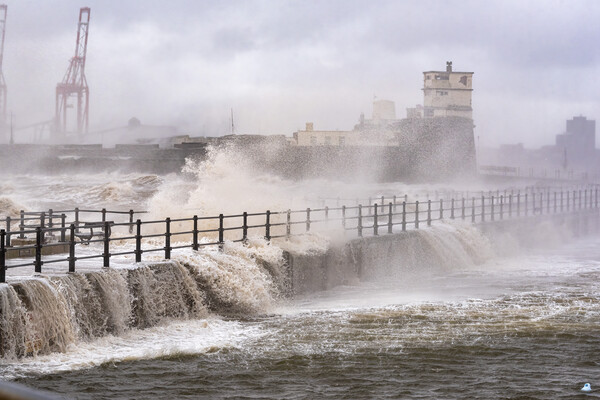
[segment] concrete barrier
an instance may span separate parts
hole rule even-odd
[[[288,263],[293,296],[328,289],[341,285],[353,284],[359,281],[401,278],[410,275],[429,275],[441,270],[452,268],[452,263],[463,262],[472,262],[476,264],[484,261],[485,257],[481,254],[477,255],[479,244],[473,243],[471,249],[466,249],[467,257],[462,261],[464,249],[455,249],[454,254],[448,254],[453,247],[464,246],[464,240],[456,230],[438,230],[433,233],[434,228],[412,230],[386,235],[358,238],[316,254],[284,253]],[[473,225],[462,223],[464,227],[471,226],[478,230],[496,252],[503,255],[511,251],[520,251],[525,248],[558,245],[574,238],[594,234],[600,232],[600,214],[598,210],[593,209],[564,214],[533,216],[519,219],[490,221]]]

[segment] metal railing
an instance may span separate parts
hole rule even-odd
[[[479,165],[478,170],[480,174],[485,175],[521,178],[536,179],[561,180],[566,181],[581,181],[596,180],[600,177],[598,173],[585,171],[575,171],[572,169],[550,168],[540,167],[514,166],[484,165]]]
[[[67,263],[69,272],[75,272],[77,260],[102,259],[104,267],[110,267],[111,257],[133,255],[136,262],[141,262],[143,254],[161,252],[169,260],[174,250],[190,248],[194,250],[209,246],[217,246],[222,250],[226,241],[237,242],[246,242],[252,237],[262,237],[267,240],[284,239],[314,231],[338,230],[344,232],[355,232],[357,236],[389,234],[410,229],[420,229],[423,225],[431,226],[432,222],[445,219],[466,221],[473,223],[598,209],[599,186],[595,185],[572,190],[551,191],[547,190],[518,192],[505,195],[498,193],[478,196],[408,202],[404,200],[382,204],[375,202],[365,205],[313,208],[272,212],[250,213],[244,212],[240,214],[185,218],[144,221],[140,219],[123,222],[106,221],[107,212],[103,213],[102,235],[92,237],[86,242],[101,244],[102,253],[76,256],[78,224],[72,223],[66,226],[61,211],[61,223],[59,227],[40,226],[27,230],[20,230],[19,234],[34,235],[35,243],[17,248],[33,251],[33,261],[19,260],[7,263],[6,250],[10,249],[7,230],[0,230],[0,282],[5,282],[6,269],[33,266],[35,273],[41,273],[43,265],[58,263]],[[68,247],[68,257],[59,258],[44,258],[43,249],[56,246]],[[55,232],[60,232],[60,240],[54,243],[46,243],[44,237]],[[111,244],[114,240],[131,247],[123,246],[115,252],[111,252]],[[118,227],[123,227],[124,236],[111,235]],[[386,197],[377,199],[384,203]]]
[[[49,233],[60,232],[62,241],[64,242],[65,232],[69,224],[74,224],[76,228],[76,232],[79,233],[81,227],[90,222],[103,222],[107,221],[107,217],[116,218],[128,216],[131,229],[133,229],[133,224],[135,215],[147,213],[146,211],[119,211],[103,209],[99,210],[83,209],[75,208],[71,210],[56,210],[50,209],[47,211],[28,211],[20,210],[19,217],[15,218],[8,216],[4,219],[0,219],[0,223],[4,223],[6,234],[6,246],[11,247],[11,239],[14,235],[20,239],[25,239],[27,234],[39,226],[44,233]],[[61,229],[52,229],[60,226]]]

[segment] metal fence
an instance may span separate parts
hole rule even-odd
[[[100,210],[102,220],[97,222],[83,222],[78,213],[73,222],[67,224],[66,212],[60,211],[60,223],[57,227],[51,222],[27,230],[24,222],[28,219],[23,214],[19,231],[0,230],[0,282],[5,282],[6,269],[33,266],[35,273],[41,273],[43,265],[58,263],[68,264],[68,272],[75,272],[77,261],[89,259],[102,259],[103,267],[109,267],[113,256],[134,255],[136,262],[141,262],[143,254],[157,252],[163,253],[165,259],[170,259],[173,251],[188,248],[198,251],[201,247],[218,246],[221,250],[226,241],[247,242],[250,237],[262,237],[267,240],[283,239],[313,231],[334,230],[359,236],[386,234],[429,226],[435,221],[447,219],[452,220],[458,219],[472,223],[574,212],[598,208],[598,185],[591,185],[573,190],[527,190],[523,193],[490,192],[477,196],[408,202],[406,196],[393,196],[391,202],[384,196],[365,205],[310,208],[301,210],[271,211],[212,216],[143,221],[139,219],[133,220],[134,215],[142,212],[117,212]],[[6,253],[11,247],[10,235],[34,239],[33,243],[17,247],[21,249],[30,249],[33,253],[33,261],[22,260],[7,262]],[[84,243],[100,243],[103,249],[101,253],[76,257],[76,248]],[[44,257],[43,248],[61,246],[67,250],[68,256],[55,258]],[[114,241],[130,244],[129,248],[111,253],[111,245]],[[107,221],[107,215],[129,215],[128,221]],[[97,213],[92,210],[77,210],[81,213]],[[49,237],[59,238],[54,242],[48,241]],[[102,229],[91,235],[93,228]]]

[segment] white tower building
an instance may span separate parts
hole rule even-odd
[[[450,60],[447,64],[446,71],[424,71],[424,112],[423,117],[427,118],[434,117],[440,117],[457,116],[472,119],[472,80],[473,72],[458,72],[452,70],[452,63]]]

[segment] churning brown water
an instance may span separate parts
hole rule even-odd
[[[281,300],[263,312],[250,312],[228,317],[208,316],[166,321],[148,329],[131,329],[126,332],[71,344],[66,352],[7,362],[1,367],[5,376],[18,377],[17,381],[79,399],[156,398],[508,398],[533,399],[595,397],[594,393],[581,395],[578,388],[591,381],[592,389],[600,383],[600,237],[577,241],[558,250],[540,255],[493,259],[479,266],[458,266],[453,270],[423,279],[407,281],[361,283],[289,301]]]
[[[595,391],[585,395],[578,390],[588,381],[594,390],[600,385],[600,236],[582,240],[533,256],[491,255],[479,231],[449,228],[455,233],[438,236],[434,230],[422,230],[421,235],[441,253],[432,258],[445,264],[434,273],[409,275],[386,264],[373,279],[290,300],[283,296],[281,249],[258,241],[249,247],[233,247],[224,252],[178,253],[173,268],[128,268],[19,280],[11,276],[11,285],[1,285],[0,336],[0,376],[76,399],[222,398],[301,399],[342,398],[462,399],[467,398],[562,399],[598,397]],[[69,208],[86,204],[93,208],[148,209],[157,217],[239,211],[240,198],[248,201],[247,211],[306,207],[306,202],[319,196],[363,197],[379,189],[359,184],[352,186],[317,181],[310,184],[275,181],[270,177],[239,176],[239,170],[217,160],[199,172],[195,181],[174,182],[174,177],[124,175],[72,176],[53,187],[45,177],[23,176],[3,188],[0,214],[22,209]],[[318,238],[306,238],[295,246],[324,247]],[[388,190],[400,194],[413,188],[399,184]]]

